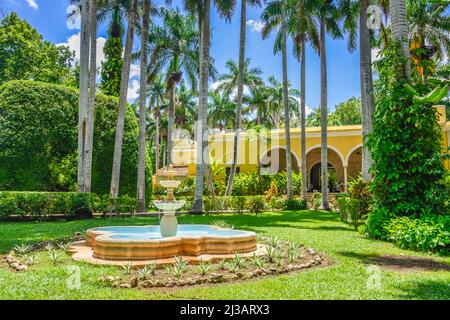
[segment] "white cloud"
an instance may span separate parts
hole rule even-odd
[[[131,64],[130,67],[130,78],[140,77],[140,65],[138,64]]]
[[[28,2],[29,7],[30,7],[36,10],[38,9],[38,5],[36,1],[37,0],[26,0],[27,4]]]
[[[70,50],[75,52],[75,59],[79,61],[80,55],[80,33],[72,35],[68,38],[66,42],[58,44],[56,45],[61,45],[68,46]],[[106,38],[100,37],[98,38],[97,39],[97,52],[96,59],[97,67],[101,67],[101,63],[105,61],[105,56],[103,52],[103,50],[106,40]]]
[[[379,60],[381,58],[378,56],[380,52],[380,49],[378,48],[372,48],[371,51],[371,55],[372,63]]]
[[[139,92],[140,84],[138,79],[132,79],[129,84],[128,88],[127,97],[128,102],[132,103],[136,99],[139,97]]]
[[[250,27],[252,32],[261,32],[264,26],[264,23],[260,21],[251,20],[247,20],[246,23],[246,25]]]

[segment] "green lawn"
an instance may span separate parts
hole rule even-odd
[[[145,291],[137,289],[113,289],[97,283],[98,276],[120,273],[116,267],[103,267],[74,262],[68,257],[54,268],[44,261],[24,272],[16,273],[9,270],[4,265],[0,267],[0,299],[178,299],[425,299],[450,299],[450,271],[414,271],[402,272],[381,270],[380,286],[372,289],[367,287],[367,281],[373,277],[373,270],[367,267],[372,264],[371,260],[384,255],[406,255],[430,259],[450,265],[450,258],[429,255],[398,249],[389,243],[366,239],[338,220],[338,214],[330,212],[309,211],[270,213],[258,215],[238,215],[180,216],[179,223],[207,223],[216,219],[223,219],[241,229],[250,230],[270,236],[277,236],[283,239],[305,244],[329,256],[334,261],[330,267],[318,268],[287,275],[277,276],[239,283],[177,289],[163,291],[155,289]],[[153,218],[118,218],[114,219],[98,219],[66,222],[0,223],[0,252],[4,253],[18,243],[60,238],[91,227],[105,225],[133,225],[156,224],[157,220]],[[69,265],[78,265],[81,269],[81,289],[69,289],[66,284],[68,272],[65,268]]]

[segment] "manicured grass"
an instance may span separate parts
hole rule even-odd
[[[302,243],[328,255],[334,263],[329,267],[312,269],[292,274],[259,279],[240,283],[166,290],[112,289],[95,281],[101,276],[120,274],[120,269],[113,267],[96,266],[71,261],[67,256],[54,268],[43,254],[39,264],[24,272],[16,273],[4,267],[0,267],[0,299],[162,299],[409,299],[450,299],[450,271],[413,271],[403,272],[380,270],[380,286],[371,289],[367,286],[374,274],[368,266],[373,264],[372,259],[385,255],[406,255],[434,260],[441,263],[450,264],[450,258],[424,254],[398,249],[389,243],[367,239],[355,232],[351,228],[340,222],[337,213],[316,211],[300,211],[298,212],[270,212],[259,215],[235,215],[185,216],[179,217],[179,223],[206,223],[218,219],[224,220],[238,228],[250,230],[270,236],[277,236],[285,240]],[[158,219],[150,218],[117,218],[62,222],[16,223],[0,223],[0,252],[4,253],[16,244],[64,237],[91,227],[106,225],[133,225],[156,224]],[[75,265],[81,267],[81,289],[69,289],[66,283],[68,276],[67,265]]]

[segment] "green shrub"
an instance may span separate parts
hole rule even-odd
[[[232,209],[236,210],[238,213],[242,212],[245,208],[246,201],[246,197],[242,196],[233,196],[231,201],[232,203]]]
[[[285,203],[284,208],[287,210],[306,210],[307,208],[307,204],[306,200],[302,199],[293,199],[289,200],[286,200]]]
[[[450,249],[450,215],[426,215],[420,218],[406,217],[402,217],[391,219],[384,227],[384,229],[388,239],[392,241],[397,246],[401,248],[429,252],[438,252],[442,254],[448,254]]]
[[[363,181],[361,177],[357,178],[349,183],[348,194],[353,199],[358,200],[358,211],[359,216],[358,220],[364,220],[366,219],[371,205],[373,200],[373,197],[370,191],[370,182]]]
[[[314,210],[317,210],[321,205],[322,198],[322,194],[319,192],[314,192],[312,196],[311,203]]]
[[[11,81],[0,86],[0,190],[25,191],[77,191],[77,158],[78,90],[64,86],[30,81]],[[92,192],[99,194],[109,194],[112,166],[118,99],[100,94],[96,94],[92,184]],[[138,120],[129,106],[126,113],[119,194],[135,195],[136,185]],[[151,161],[147,159],[147,172],[151,172]],[[147,186],[151,186],[151,176],[147,175]],[[147,188],[147,198],[150,194],[150,188]]]
[[[254,196],[248,198],[246,205],[251,213],[258,214],[264,211],[265,207],[265,203],[264,198],[263,196]]]
[[[273,197],[272,199],[271,197],[269,204],[268,202],[269,207],[273,210],[280,209],[284,209],[285,207],[285,201],[283,198],[279,197]]]
[[[5,219],[11,216],[29,216],[38,219],[57,214],[62,214],[66,217],[84,216],[92,214],[92,205],[94,197],[92,194],[71,192],[64,193],[50,192],[12,192],[4,191],[0,193],[0,218]]]
[[[348,195],[344,196],[340,195],[342,196],[340,196],[336,198],[340,215],[340,220],[343,222],[348,223],[349,219],[348,209],[347,208],[347,204],[349,197]]]

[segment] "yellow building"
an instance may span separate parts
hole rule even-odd
[[[248,131],[241,132],[238,156],[238,172],[249,172],[258,170],[263,175],[286,170],[286,159],[285,136],[284,130],[273,130],[265,133],[259,133]],[[335,172],[336,182],[336,187],[346,187],[348,182],[360,174],[362,163],[362,140],[361,125],[328,127],[328,169]],[[320,127],[306,128],[306,159],[308,190],[320,190],[321,148]],[[173,165],[179,172],[178,176],[195,175],[196,151],[196,144],[193,140],[181,139],[174,141]],[[234,132],[222,133],[209,134],[210,159],[219,165],[227,167],[227,172],[231,166],[233,154]],[[293,170],[298,171],[301,166],[301,130],[297,128],[291,128],[291,146],[292,152],[291,159]],[[439,107],[443,137],[442,144],[446,148],[450,145],[450,122],[446,122],[444,107]],[[448,160],[445,166],[449,168]]]

